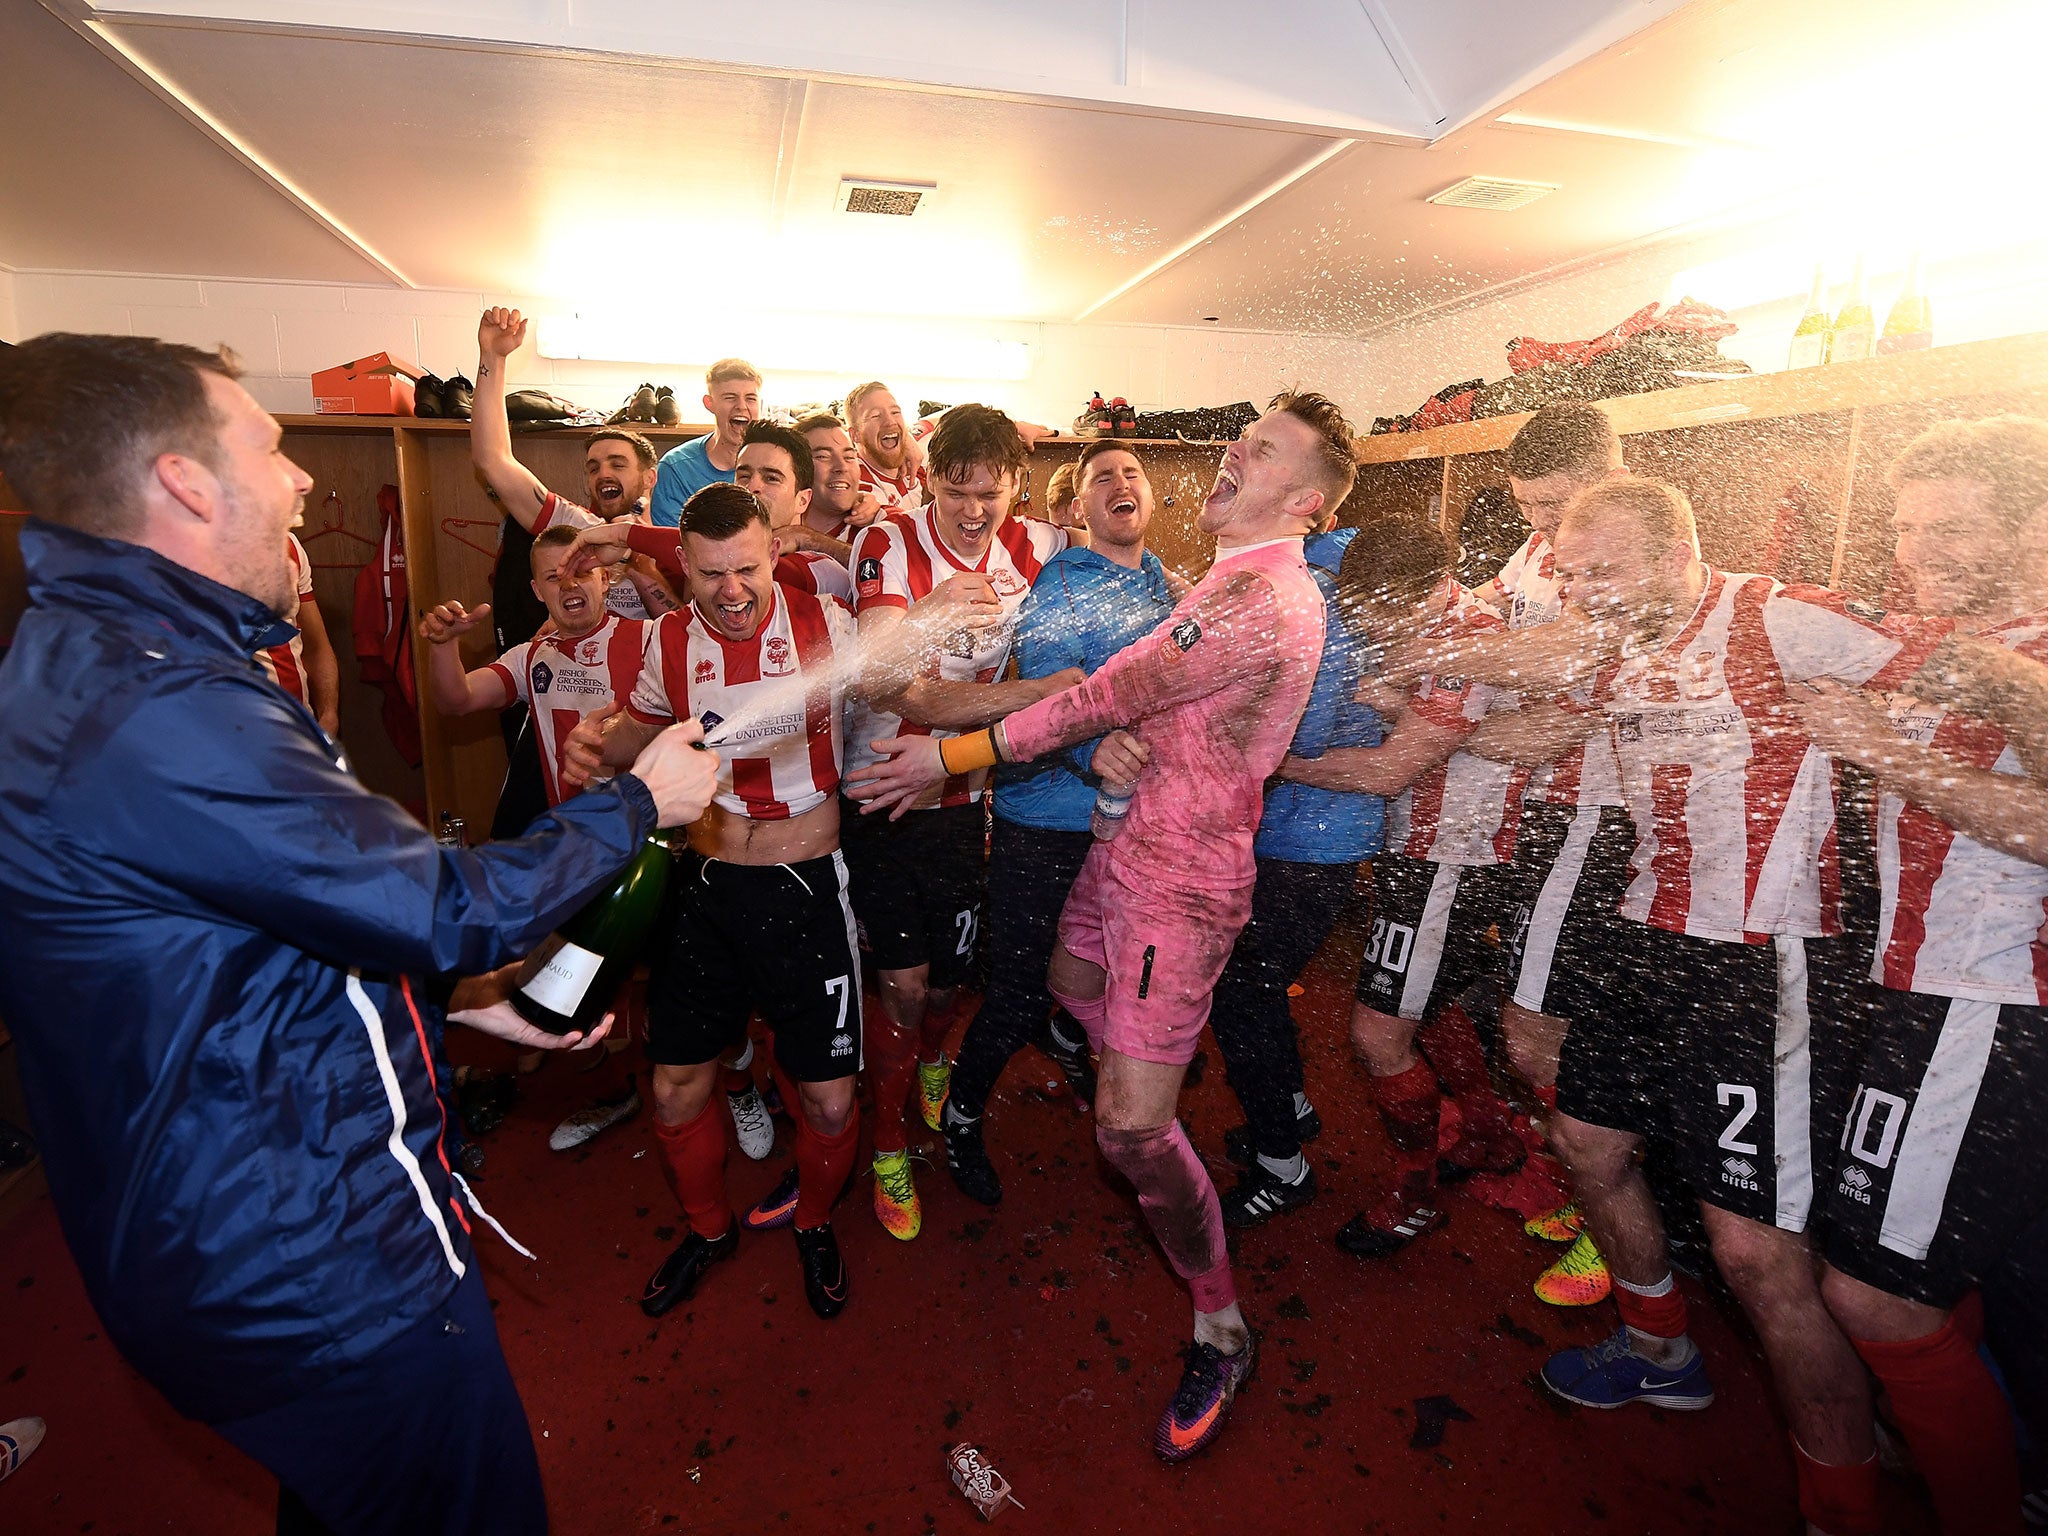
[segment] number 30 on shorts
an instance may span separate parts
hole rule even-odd
[[[1383,918],[1374,918],[1364,956],[1365,963],[1395,974],[1404,974],[1412,952],[1414,929],[1409,925],[1392,922]]]

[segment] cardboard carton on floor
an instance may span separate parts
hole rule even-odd
[[[316,413],[398,416],[414,415],[414,381],[423,375],[424,370],[393,358],[386,352],[378,353],[314,373],[311,381]]]

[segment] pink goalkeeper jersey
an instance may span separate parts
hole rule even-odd
[[[1840,875],[1835,834],[1833,765],[1787,708],[1786,682],[1827,678],[1882,691],[1913,675],[1952,627],[1949,621],[1885,615],[1823,587],[1788,587],[1767,576],[1709,571],[1697,608],[1677,636],[1658,650],[1629,653],[1604,676],[1594,692],[1608,714],[1627,802],[1639,835],[1622,916],[1695,938],[1758,943],[1773,935],[1815,937],[1840,933]]]
[[[2048,917],[2048,868],[1979,844],[1922,807],[1885,793],[1879,802],[1877,851],[1882,885],[1881,922],[1872,979],[1895,989],[2005,1004],[2048,1007],[2048,944],[2042,940]],[[1894,730],[1960,763],[2002,774],[2023,776],[2025,771],[2001,727],[1897,694],[1887,700]],[[2035,661],[2048,662],[2048,612],[1999,624],[1981,635]]]
[[[1254,879],[1253,843],[1262,810],[1264,782],[1280,766],[1308,700],[1324,642],[1325,604],[1303,558],[1301,538],[1288,538],[1226,551],[1157,629],[1113,656],[1083,683],[1005,718],[1003,731],[1015,757],[1036,757],[1123,726],[1141,737],[1152,754],[1123,828],[1111,846],[1110,865],[1127,886],[1223,891],[1242,889]]]

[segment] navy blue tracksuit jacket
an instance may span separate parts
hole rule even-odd
[[[437,1086],[447,1078],[433,978],[486,971],[523,953],[612,879],[656,825],[652,796],[631,776],[564,804],[524,839],[471,851],[441,847],[396,805],[361,788],[309,712],[266,681],[251,654],[291,634],[262,604],[146,550],[29,519],[21,538],[32,605],[0,670],[0,1015],[12,1031],[57,1210],[92,1299],[114,1341],[183,1413],[215,1422],[267,1411],[319,1385],[432,1314],[473,1263],[466,1212],[445,1161]]]

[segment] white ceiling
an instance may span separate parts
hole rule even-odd
[[[117,14],[72,0],[0,0],[0,263],[35,268],[378,282],[550,297],[585,307],[665,304],[1190,324],[1356,335],[1703,224],[1733,220],[1841,168],[1818,153],[1935,114],[1950,131],[2039,51],[2010,45],[2040,31],[2040,0],[1544,0],[1300,0],[1251,8],[1230,0],[787,0],[774,10],[618,0],[137,0]],[[836,214],[832,196],[846,174],[939,183],[929,208],[909,222]],[[1473,172],[1555,182],[1564,190],[1513,214],[1433,207],[1424,198]]]

